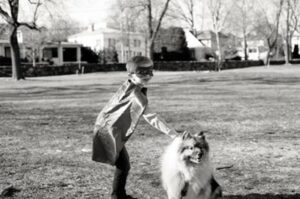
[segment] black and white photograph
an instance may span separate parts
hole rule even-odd
[[[0,0],[0,199],[300,199],[300,0]]]

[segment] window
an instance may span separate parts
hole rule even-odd
[[[249,51],[249,53],[256,53],[257,52],[256,48],[250,48]]]
[[[7,47],[7,45],[4,49],[5,53],[4,51],[5,55],[5,57],[11,57],[11,51],[10,47]]]
[[[47,59],[58,58],[58,48],[44,48],[43,51],[43,58]]]
[[[75,48],[63,48],[63,61],[66,62],[76,62],[77,60],[77,49]]]
[[[127,47],[131,46],[130,45],[130,41],[127,37],[124,42],[124,45]]]
[[[134,39],[134,47],[141,47],[141,41],[137,39]]]
[[[116,43],[116,39],[110,38],[108,38],[108,47],[115,47]]]

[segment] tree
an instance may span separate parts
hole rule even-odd
[[[190,31],[195,35],[197,35],[196,26],[195,28],[196,22],[196,9],[198,1],[194,0],[185,0],[181,1],[177,0],[178,1],[172,1],[172,4],[170,4],[170,9],[168,13],[167,12],[168,17],[175,18],[173,19],[178,19],[182,21],[187,24]]]
[[[286,0],[286,5],[284,10],[285,12],[285,28],[282,29],[284,29],[283,32],[285,36],[285,57],[286,63],[290,63],[289,62],[291,58],[291,38],[293,37],[294,33],[298,28],[299,23],[300,5],[298,0]]]
[[[183,29],[179,27],[171,27],[167,29],[160,28],[159,32],[155,41],[155,47],[154,60],[174,61],[175,59],[176,61],[183,60],[188,60],[190,59],[190,55],[186,40],[185,33]]]
[[[20,55],[20,51],[17,34],[18,28],[21,26],[25,26],[31,29],[37,29],[37,27],[36,22],[38,9],[41,5],[41,4],[40,0],[34,2],[30,0],[27,1],[31,4],[36,6],[35,7],[34,12],[32,23],[24,22],[20,22],[18,19],[20,6],[19,8],[19,0],[6,0],[5,5],[3,4],[0,5],[0,15],[2,16],[9,26],[10,32],[10,44],[11,48],[12,66],[12,78],[16,80],[24,79],[21,69]]]
[[[121,0],[117,0],[116,5],[113,6],[113,10],[112,14],[109,18],[108,22],[109,26],[116,29],[120,29],[122,34],[120,40],[120,44],[119,42],[121,52],[120,59],[121,57],[120,61],[122,62],[126,59],[125,56],[125,51],[128,51],[129,56],[130,55],[132,54],[132,47],[131,36],[132,32],[137,32],[137,31],[141,32],[143,30],[141,25],[137,22],[139,22],[139,18],[141,18],[143,10],[141,5],[136,1]],[[108,53],[101,53],[106,55]],[[108,49],[104,52],[109,51]]]
[[[279,32],[280,18],[282,13],[284,0],[280,0],[279,2],[277,1],[273,4],[275,9],[275,13],[268,13],[264,5],[262,8],[256,15],[260,17],[257,20],[257,24],[255,28],[258,33],[262,36],[264,37],[267,42],[268,48],[267,58],[266,61],[266,65],[269,66],[270,62],[270,57],[271,53],[273,50],[278,51],[278,40]],[[274,53],[277,54],[277,52]]]
[[[64,17],[60,16],[60,17],[53,18],[50,22],[50,25],[47,32],[47,37],[49,41],[59,42],[63,41],[67,41],[68,36],[75,34],[83,30],[83,28],[78,25],[78,23],[69,18]]]
[[[31,61],[34,68],[36,65],[36,59],[41,57],[39,55],[41,48],[40,50],[41,45],[47,41],[47,34],[48,30],[46,28],[42,27],[39,31],[33,30],[27,30],[25,35],[24,33],[24,43],[26,46],[27,52],[30,52],[30,54],[28,54],[27,53],[26,58],[28,58],[28,61]]]
[[[226,5],[226,1],[222,0],[207,0],[207,5],[210,12],[210,14],[212,22],[213,29],[216,36],[217,47],[218,53],[218,57],[217,70],[219,71],[221,70],[222,62],[222,51],[220,41],[220,36],[219,34],[222,29],[223,29],[229,13],[229,9],[227,9]]]
[[[147,53],[150,58],[153,58],[154,48],[154,42],[162,23],[163,18],[164,18],[169,6],[169,4],[171,0],[165,0],[162,6],[160,2],[159,6],[155,6],[154,0],[118,0],[118,4],[122,5],[121,8],[122,11],[126,11],[127,16],[130,15],[136,18],[134,18],[134,22],[136,22],[136,25],[131,22],[131,26],[138,27],[133,30],[139,31],[144,30],[145,24],[147,25],[146,29],[147,33]],[[162,7],[160,14],[156,15],[156,11],[161,7]],[[144,20],[138,20],[142,18]],[[123,16],[120,17],[124,17],[124,14]]]
[[[243,48],[245,60],[248,60],[248,55],[247,51],[248,45],[248,37],[251,32],[253,28],[254,24],[253,20],[254,18],[252,10],[254,10],[253,7],[253,1],[247,0],[239,0],[237,1],[236,1],[232,8],[232,12],[231,12],[229,17],[230,29],[238,35],[241,35],[243,42]]]
[[[168,8],[170,1],[171,0],[166,0],[164,4],[163,8],[160,15],[159,16],[156,26],[154,27],[153,19],[152,6],[152,2],[151,0],[147,0],[147,4],[146,5],[148,17],[147,16],[148,28],[148,38],[149,44],[148,42],[149,56],[151,58],[153,58],[154,48],[154,43],[159,30],[162,22],[162,20],[164,17]]]

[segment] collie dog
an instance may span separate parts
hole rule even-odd
[[[209,155],[209,146],[206,140],[203,132],[192,134],[188,132],[184,132],[182,136],[177,136],[167,148],[162,157],[161,168],[162,185],[166,192],[169,199],[217,199],[222,198],[222,191],[220,186],[215,179],[213,175],[213,168],[210,162]]]

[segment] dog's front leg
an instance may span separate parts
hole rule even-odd
[[[187,190],[185,190],[185,184],[184,180],[181,176],[177,176],[177,177],[169,179],[169,182],[167,184],[166,189],[168,197],[168,199],[183,199],[183,196],[186,195],[186,192]],[[183,193],[183,190],[185,191],[185,193]]]

